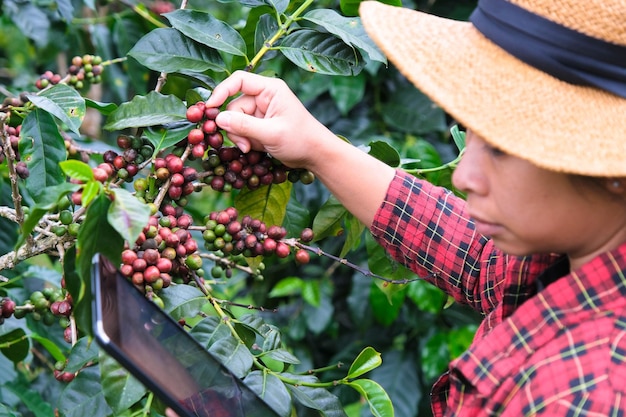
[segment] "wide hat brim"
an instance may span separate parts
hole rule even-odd
[[[537,166],[554,171],[593,176],[615,177],[626,176],[626,99],[594,88],[574,85],[559,80],[520,61],[484,37],[471,23],[451,20],[405,8],[386,5],[375,1],[364,1],[360,7],[360,15],[366,32],[404,76],[461,124],[501,150],[529,161]]]

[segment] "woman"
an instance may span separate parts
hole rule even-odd
[[[450,192],[393,169],[344,142],[313,118],[281,80],[238,72],[216,87],[206,105],[220,107],[229,96],[238,95],[217,118],[217,123],[242,150],[258,149],[267,151],[287,165],[310,169],[353,214],[365,224],[391,255],[450,294],[483,313],[484,319],[469,350],[450,364],[448,372],[435,384],[432,399],[434,415],[488,415],[605,416],[626,414],[626,133],[626,0],[481,0],[470,22],[457,22],[375,2],[363,2],[360,11],[366,31],[404,75],[468,129],[466,152],[453,177],[453,184],[468,196],[465,202]]]

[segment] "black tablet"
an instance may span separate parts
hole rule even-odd
[[[201,345],[184,329],[129,282],[104,256],[96,255],[92,273],[93,285],[93,323],[95,338],[105,351],[115,359],[181,417],[278,417],[277,413]]]

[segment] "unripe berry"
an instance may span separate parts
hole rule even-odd
[[[197,270],[201,268],[202,266],[202,259],[199,255],[195,254],[193,254],[188,256],[185,260],[185,263],[187,267],[188,267],[192,270]]]

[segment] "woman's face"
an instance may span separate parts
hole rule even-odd
[[[493,239],[496,246],[511,255],[526,255],[534,253],[561,253],[568,254],[573,267],[576,259],[587,260],[599,253],[613,248],[626,240],[626,205],[623,197],[616,192],[607,191],[609,180],[593,185],[591,181],[575,180],[569,175],[546,170],[494,148],[472,132],[468,132],[465,153],[453,176],[454,185],[467,195],[469,211],[479,232]]]

